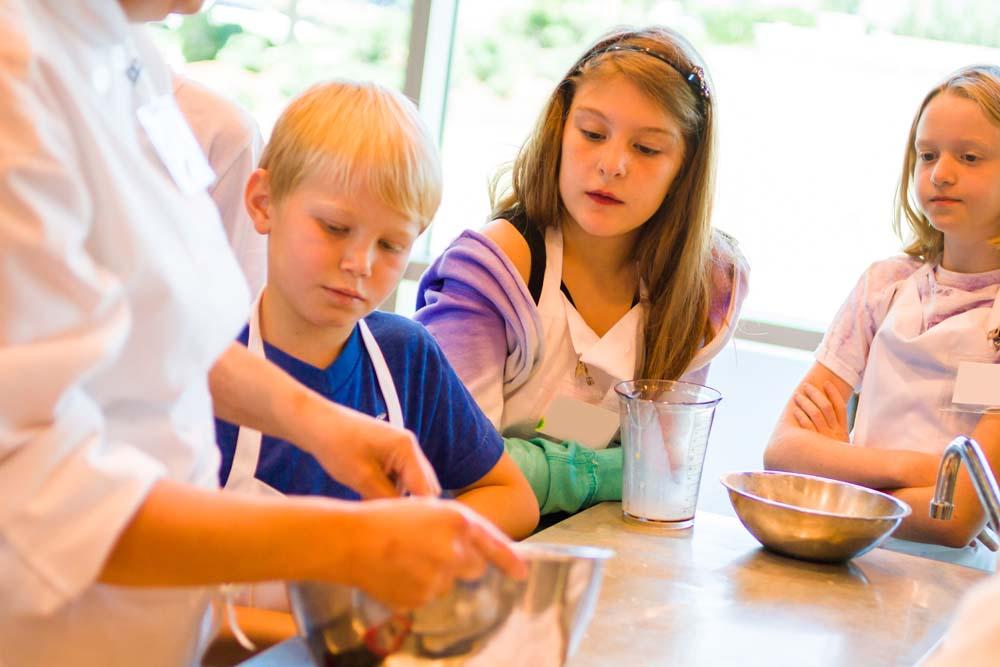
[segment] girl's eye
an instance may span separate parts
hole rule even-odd
[[[403,252],[404,248],[399,244],[388,241],[380,241],[379,244],[382,249],[392,253],[399,253]]]
[[[934,153],[925,151],[923,152],[918,152],[918,159],[923,162],[931,162],[934,158]]]
[[[601,140],[605,137],[600,133],[581,129],[580,131],[586,139],[593,141],[597,141]]]
[[[636,144],[635,147],[639,153],[649,156],[657,155],[662,151],[640,144]]]
[[[972,154],[964,154],[962,157],[963,161],[970,163],[978,162],[979,156]]]

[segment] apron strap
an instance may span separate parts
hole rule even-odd
[[[263,434],[256,430],[245,426],[239,426],[233,462],[231,469],[224,488],[231,489],[244,484],[254,479],[259,459]],[[260,291],[251,308],[248,329],[248,350],[253,354],[261,358],[265,357],[259,322],[259,313],[263,290]]]
[[[377,380],[386,405],[389,424],[403,428],[404,424],[401,406],[389,368],[378,344],[364,319],[360,319],[358,324],[363,341],[373,365]]]
[[[403,429],[404,422],[400,403],[392,377],[380,348],[365,321],[361,319],[358,324],[365,347],[372,362],[381,393],[386,404],[388,422]],[[240,426],[238,433],[233,462],[225,488],[233,488],[254,481],[261,450],[262,434],[258,431],[248,427]],[[261,358],[265,357],[259,322],[259,314],[262,291],[255,301],[251,310],[248,331],[248,350]]]

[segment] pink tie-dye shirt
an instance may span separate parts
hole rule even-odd
[[[816,359],[858,391],[866,368],[869,351],[876,332],[884,320],[898,288],[923,265],[919,260],[904,256],[874,262],[864,273],[838,312],[816,352]],[[934,268],[932,280],[920,282],[918,290],[924,314],[923,330],[925,331],[949,318],[972,309],[991,305],[1000,289],[1000,270],[973,274],[964,274],[946,270],[939,266]]]

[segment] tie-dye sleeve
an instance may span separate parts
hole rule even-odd
[[[895,257],[872,264],[863,274],[839,310],[816,352],[816,360],[829,369],[858,391],[866,368],[869,351],[876,332],[884,319],[899,284],[919,268],[921,262],[907,257]]]

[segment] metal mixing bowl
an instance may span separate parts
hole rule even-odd
[[[529,567],[526,580],[513,580],[490,566],[480,580],[459,583],[446,595],[410,613],[395,614],[357,589],[319,582],[289,582],[290,605],[301,635],[305,636],[315,663],[321,667],[383,665],[432,665],[436,666],[528,664],[541,667],[562,665],[578,644],[596,603],[604,561],[614,554],[606,549],[529,543],[516,545]]]
[[[730,500],[740,520],[750,533],[768,549],[793,557],[822,562],[841,562],[865,554],[890,535],[911,510],[907,504],[886,494],[853,484],[808,475],[777,472],[745,472],[727,474],[719,480],[728,490]]]

